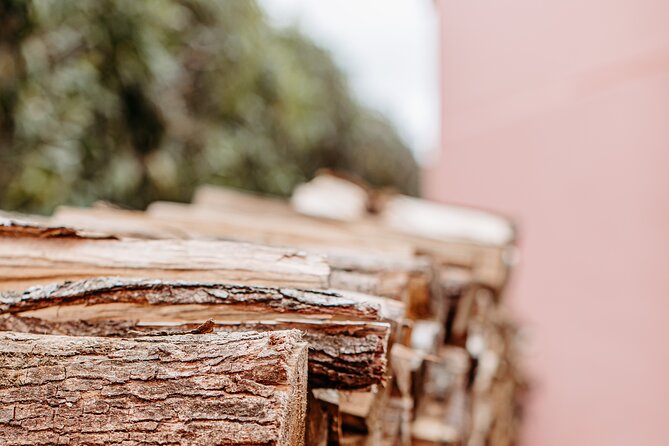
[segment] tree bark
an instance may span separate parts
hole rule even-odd
[[[322,228],[323,222],[312,222],[315,226],[306,230],[288,222],[282,224],[274,218],[269,220],[250,217],[228,209],[224,213],[213,210],[204,211],[196,207],[175,203],[155,203],[151,209],[159,218],[141,212],[110,209],[84,209],[61,207],[52,220],[56,224],[63,224],[92,231],[104,232],[116,235],[154,239],[176,238],[181,239],[208,239],[215,238],[274,245],[288,245],[327,254],[327,262],[331,269],[330,287],[387,297],[405,302],[413,308],[424,304],[420,301],[431,296],[428,283],[433,279],[429,261],[415,257],[410,245],[402,244],[399,252],[394,248],[382,253],[377,250],[367,250],[366,244],[388,245],[387,241],[375,242],[373,237],[353,238],[339,228]],[[297,214],[294,218],[305,219]],[[327,235],[334,231],[337,236]],[[421,285],[415,286],[418,281]],[[415,299],[418,303],[412,304]]]
[[[376,304],[379,300],[354,294],[348,296],[326,291],[304,291],[289,289],[144,280],[102,278],[92,280],[35,287],[22,293],[14,292],[0,294],[0,314],[6,314],[0,321],[0,329],[36,333],[106,336],[138,336],[146,334],[187,333],[211,318],[216,320],[212,328],[216,331],[268,331],[288,329],[302,329],[309,344],[309,379],[312,386],[346,389],[359,389],[383,382],[387,367],[387,355],[392,325],[397,325],[401,315],[389,320],[385,316],[395,314]]]
[[[0,332],[0,440],[3,445],[47,445],[54,444],[119,445],[135,444],[156,445],[294,445],[303,443],[306,402],[306,345],[295,330],[269,333],[233,333],[123,339],[34,335]]]

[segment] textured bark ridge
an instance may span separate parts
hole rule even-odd
[[[303,442],[306,401],[306,345],[295,330],[268,333],[233,333],[121,339],[18,334],[9,332],[0,333],[0,443],[4,445],[55,445],[59,444],[112,445],[299,445]]]
[[[384,315],[393,313],[377,305],[378,299],[366,299],[357,294],[348,296],[333,292],[227,285],[110,278],[99,279],[34,287],[23,293],[0,293],[0,312],[5,314],[0,320],[0,329],[32,333],[128,337],[150,334],[181,334],[194,331],[205,321],[213,319],[212,330],[217,331],[269,331],[295,329],[302,330],[309,345],[309,380],[313,386],[347,389],[365,388],[383,381],[387,367],[387,354],[392,324],[384,321]]]
[[[214,284],[190,282],[116,278],[97,278],[88,280],[59,282],[43,286],[32,287],[22,292],[6,292],[0,294],[0,312],[11,313],[22,312],[63,305],[84,304],[88,306],[99,304],[124,303],[146,305],[205,305],[228,306],[240,311],[255,312],[298,313],[308,315],[318,315],[341,316],[355,319],[378,320],[381,316],[381,309],[372,303],[378,301],[373,299],[369,301],[345,296],[340,293],[324,291],[306,291],[294,289],[253,286]]]
[[[65,280],[73,280],[103,276],[144,277],[183,280],[193,280],[317,289],[328,288],[330,269],[322,256],[305,253],[296,249],[272,247],[233,242],[194,240],[116,240],[61,237],[48,238],[13,236],[4,236],[0,232],[0,290],[21,290],[36,284]]]

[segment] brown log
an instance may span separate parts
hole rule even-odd
[[[123,339],[34,335],[6,332],[0,334],[0,442],[4,445],[84,444],[89,445],[278,445],[292,446],[303,443],[306,402],[306,345],[295,330],[270,333],[235,333]]]
[[[173,240],[105,240],[80,237],[68,237],[42,238],[17,236],[17,232],[12,236],[0,236],[0,289],[24,289],[31,285],[62,280],[72,280],[102,276],[144,277],[274,285],[313,289],[328,288],[330,270],[322,256],[306,253],[295,249],[271,247],[241,243],[217,241]]]
[[[347,389],[361,389],[383,382],[387,367],[387,347],[390,328],[387,323],[377,322],[328,322],[316,320],[307,322],[299,320],[280,319],[271,321],[215,322],[211,328],[213,332],[256,331],[260,332],[291,329],[297,329],[304,332],[303,336],[309,347],[309,381],[311,386],[316,387]],[[56,322],[38,318],[5,315],[0,317],[0,330],[44,334],[53,334],[79,336],[133,337],[151,335],[163,335],[186,334],[195,332],[203,325],[199,323],[167,324],[153,323],[140,324],[130,320],[65,321]]]
[[[209,319],[215,319],[213,330],[218,331],[266,331],[288,329],[302,329],[309,344],[310,383],[315,386],[349,389],[365,388],[383,381],[386,371],[388,347],[392,324],[396,325],[402,318],[401,305],[395,302],[358,294],[258,287],[112,278],[98,279],[36,287],[25,291],[0,293],[0,313],[6,313],[0,321],[0,329],[38,333],[108,336],[135,336],[147,334],[189,333]]]
[[[131,279],[116,277],[102,277],[88,280],[57,282],[42,286],[35,286],[21,292],[11,291],[0,293],[0,313],[23,313],[58,308],[58,320],[84,319],[86,311],[94,313],[92,317],[109,319],[132,318],[128,311],[137,305],[142,308],[136,314],[144,320],[151,320],[150,311],[157,310],[174,311],[172,317],[167,314],[159,320],[190,320],[186,305],[191,306],[195,314],[200,308],[208,315],[214,318],[216,309],[222,309],[225,313],[262,312],[268,318],[273,314],[291,314],[339,316],[355,320],[380,320],[384,311],[379,304],[382,299],[354,294],[344,295],[336,292],[315,290],[311,291],[288,288],[280,288],[231,284],[219,284],[151,279]],[[70,318],[67,312],[69,306],[83,306]],[[110,309],[105,313],[100,313],[101,308]],[[202,319],[196,315],[195,320]]]

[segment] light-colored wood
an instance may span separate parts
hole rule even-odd
[[[445,218],[441,205],[401,196],[389,199],[388,212],[353,221],[340,221],[321,219],[303,215],[291,210],[288,202],[274,201],[271,212],[280,214],[283,221],[290,222],[306,230],[311,227],[348,234],[349,239],[365,239],[367,244],[402,244],[411,246],[412,252],[429,255],[440,265],[466,267],[474,272],[474,280],[498,290],[502,289],[507,281],[510,267],[517,261],[517,252],[512,243],[515,238],[514,226],[504,219],[482,211],[463,208],[476,214],[483,213],[483,220],[493,219],[492,225],[501,228],[498,232],[502,235],[492,243],[484,237],[467,236],[467,234],[449,236],[439,233],[439,220]],[[238,191],[234,192],[235,200],[227,200],[218,196],[227,196],[229,192],[226,188],[207,186],[202,194],[198,193],[189,213],[211,216],[216,213],[225,214],[235,211],[244,215],[246,219],[260,221],[261,216],[266,214],[261,197]],[[159,214],[165,217],[177,214],[178,210],[174,208],[169,212],[161,210]],[[433,220],[427,223],[417,224],[416,218]],[[326,194],[321,201],[327,206],[328,198]],[[415,208],[420,209],[420,217],[416,213]],[[164,205],[156,204],[156,209]],[[180,214],[185,214],[183,206]],[[453,206],[457,210],[462,208]]]
[[[316,231],[312,237],[290,225],[286,226],[287,231],[281,236],[283,230],[279,224],[271,219],[248,219],[242,222],[236,222],[240,217],[233,212],[224,213],[214,212],[198,217],[199,212],[189,212],[190,208],[174,203],[156,203],[153,208],[159,217],[146,213],[105,208],[84,209],[80,208],[60,207],[52,218],[51,223],[117,235],[153,239],[175,238],[180,239],[223,239],[279,245],[289,244],[317,254],[323,253],[332,271],[330,278],[330,287],[389,297],[409,303],[410,299],[408,295],[410,283],[417,276],[432,276],[429,259],[414,256],[409,245],[403,244],[400,250],[390,249],[386,252],[368,251],[360,240],[350,240],[347,234],[339,234],[337,240],[327,242],[327,233]],[[392,244],[382,248],[391,248]]]
[[[101,276],[140,277],[225,282],[245,284],[263,284],[312,289],[320,289],[329,287],[330,269],[322,256],[288,248],[281,248],[232,242],[193,240],[115,240],[61,237],[48,238],[0,236],[0,290],[25,289],[28,285]]]
[[[196,204],[192,205],[167,202],[154,202],[147,209],[147,214],[157,219],[194,225],[193,227],[221,237],[232,236],[274,245],[299,246],[312,249],[326,249],[332,252],[348,253],[364,251],[369,254],[386,255],[409,258],[415,254],[411,244],[403,241],[381,240],[351,231],[339,223],[315,219],[298,214],[287,207],[284,213],[273,213],[259,203],[257,208],[242,210]]]
[[[21,334],[9,332],[0,333],[0,442],[5,445],[83,444],[90,445],[114,445],[141,444],[149,446],[171,444],[207,445],[216,444],[257,444],[293,446],[303,444],[306,403],[306,367],[307,347],[296,330],[267,333],[250,332],[122,339]]]

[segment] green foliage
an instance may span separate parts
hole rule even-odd
[[[61,202],[82,205],[101,199],[140,208],[155,199],[188,200],[195,186],[204,182],[284,195],[323,166],[354,173],[378,186],[392,186],[409,194],[417,191],[417,168],[413,157],[385,119],[359,105],[351,96],[345,80],[328,53],[294,30],[270,27],[254,1],[166,0],[2,0],[0,6],[0,207],[45,213]]]

